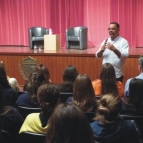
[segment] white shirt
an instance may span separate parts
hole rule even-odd
[[[121,53],[121,57],[119,58],[114,52],[107,48],[105,50],[103,53],[103,59],[102,64],[108,63],[112,64],[115,70],[116,78],[118,78],[122,76],[123,74],[123,70],[126,58],[128,57],[129,53],[129,48],[128,41],[120,36],[119,36],[113,40],[110,38],[108,38],[108,41],[106,41],[114,45],[114,47],[120,51]],[[96,57],[98,58],[97,54],[101,49],[102,45],[104,44],[105,40],[101,43],[101,45],[99,49],[96,53]]]

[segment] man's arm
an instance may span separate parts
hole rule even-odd
[[[108,39],[106,39],[103,45],[102,45],[100,50],[98,51],[97,56],[99,58],[101,58],[103,55],[104,50],[105,52],[106,46]]]

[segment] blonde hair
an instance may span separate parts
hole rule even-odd
[[[16,92],[19,91],[20,91],[20,90],[17,80],[14,78],[9,78],[9,80],[8,80],[10,85]]]
[[[103,96],[100,101],[99,106],[97,109],[97,113],[95,119],[96,120],[104,124],[106,123],[110,123],[114,121],[118,116],[118,115],[121,110],[122,106],[122,102],[119,96],[117,95],[111,94],[107,94]]]

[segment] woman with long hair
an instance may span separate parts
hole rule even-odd
[[[111,94],[107,94],[103,96],[102,97],[100,100],[99,107],[98,105],[97,112],[95,117],[95,121],[92,123],[90,123],[96,141],[98,141],[104,143],[138,143],[139,141],[138,134],[132,122],[128,120],[125,120],[119,117],[119,114],[122,108],[122,102],[121,98],[117,95]]]
[[[77,70],[75,66],[70,65],[68,66],[64,69],[63,76],[62,75],[63,79],[63,82],[57,86],[60,92],[73,92],[73,86],[75,79],[76,78],[78,74]]]
[[[93,143],[93,134],[89,124],[86,118],[86,117],[80,108],[76,105],[72,103],[66,103],[62,104],[59,104],[50,118],[48,122],[49,128],[48,126],[46,139],[45,143]]]
[[[99,96],[110,93],[113,94],[118,94],[121,98],[123,97],[124,89],[123,85],[120,81],[116,81],[115,71],[113,66],[109,63],[105,63],[104,66],[103,64],[100,72],[100,78],[94,81],[92,81],[92,83],[94,90],[96,96]]]
[[[69,97],[67,100],[67,102],[73,102],[79,106],[84,112],[89,112],[94,111],[95,113],[97,106],[97,102],[95,97],[93,88],[91,82],[90,78],[85,74],[79,74],[76,78],[74,83],[73,92],[73,97]]]
[[[17,94],[15,90],[14,92],[14,90],[10,85],[7,79],[7,76],[4,64],[0,62],[0,85],[2,89],[2,91],[3,101],[2,101],[5,106],[15,106],[15,102],[17,98]]]
[[[125,114],[139,115],[143,115],[143,80],[141,79],[140,79],[135,78],[131,79],[129,86],[129,97],[125,97],[125,99],[123,103],[124,107],[123,105],[122,112],[120,113]]]

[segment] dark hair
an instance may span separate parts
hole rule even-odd
[[[38,103],[37,98],[37,93],[38,87],[42,84],[45,79],[44,73],[38,70],[36,70],[32,73],[27,85],[27,92],[28,92],[30,97],[32,101],[32,102],[37,103]]]
[[[128,105],[133,106],[138,114],[139,113],[141,112],[142,115],[143,113],[143,80],[141,79],[134,78],[130,81],[129,88],[129,99],[126,99],[127,106]]]
[[[118,29],[120,29],[120,25],[116,22],[112,22],[109,24],[115,24]]]
[[[9,83],[7,79],[7,76],[4,64],[2,63],[0,63],[0,83],[2,88],[5,87],[6,88],[10,88],[11,86],[10,87]]]
[[[93,141],[93,133],[91,129],[88,121],[85,115],[78,106],[77,106],[73,103],[66,103],[58,105],[53,114],[50,118],[48,122],[48,126],[49,125],[47,130],[46,143],[92,143]]]
[[[122,108],[122,103],[121,98],[117,95],[109,94],[107,94],[103,96],[102,97],[100,100],[99,107],[97,109],[97,113],[95,119],[96,120],[104,124],[107,123],[113,122],[118,116],[118,115],[120,112]]]
[[[100,72],[101,87],[102,91],[101,92],[102,95],[109,93],[118,94],[118,91],[116,81],[115,71],[113,66],[109,63],[106,63],[102,65],[102,68]]]
[[[46,84],[42,84],[38,89],[37,94],[38,101],[43,112],[42,112],[45,117],[46,117],[47,120],[47,122],[49,118],[57,103],[59,98],[59,91],[55,85],[51,83],[44,83]]]
[[[140,55],[138,59],[139,66],[141,67],[141,70],[143,70],[143,55]]]
[[[70,65],[66,67],[63,74],[63,81],[66,82],[74,82],[75,79],[78,74],[77,70],[75,66]]]
[[[36,69],[37,69],[43,72],[45,76],[45,81],[49,81],[50,77],[50,74],[48,68],[44,65],[40,63],[40,64],[37,65]]]
[[[90,78],[85,74],[80,74],[76,77],[73,89],[73,99],[74,103],[76,103],[84,112],[91,111],[95,108],[96,104],[95,96],[94,91]]]

